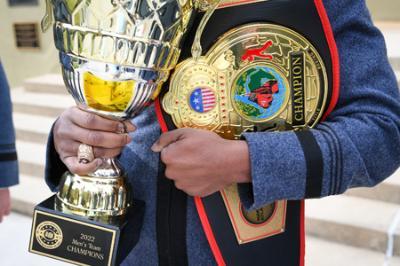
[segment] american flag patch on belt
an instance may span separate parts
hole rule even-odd
[[[201,113],[205,113],[211,110],[215,107],[216,103],[216,98],[214,93],[211,89],[206,87],[201,87],[203,88],[197,88],[193,90],[190,96],[190,107],[195,111]]]

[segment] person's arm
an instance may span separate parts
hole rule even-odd
[[[294,199],[315,198],[344,193],[349,188],[361,186],[374,186],[389,176],[400,166],[400,102],[399,91],[394,74],[388,62],[383,35],[373,26],[364,0],[346,0],[344,1],[324,1],[331,20],[339,52],[341,69],[341,80],[340,97],[336,107],[325,122],[320,124],[308,134],[299,135],[292,132],[262,133],[252,133],[244,134],[250,152],[252,185],[240,185],[241,197],[247,207],[256,208],[273,201],[283,199]]]
[[[10,196],[9,187],[18,184],[18,170],[17,155],[15,145],[15,134],[12,119],[12,109],[9,88],[5,73],[0,62],[0,123],[1,127],[0,134],[0,222],[2,221],[3,215],[9,215],[11,205],[10,202]]]
[[[0,123],[1,127],[0,134],[0,188],[6,188],[18,184],[18,171],[17,156],[15,144],[15,135],[12,118],[12,108],[8,83],[2,66],[0,62]]]

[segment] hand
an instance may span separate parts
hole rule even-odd
[[[0,224],[2,221],[4,216],[9,215],[10,213],[11,208],[10,193],[8,188],[0,188]]]
[[[102,162],[101,158],[109,158],[117,156],[121,153],[122,148],[131,141],[130,135],[124,134],[125,128],[129,132],[133,132],[136,128],[128,121],[123,122],[107,119],[92,113],[86,112],[76,107],[72,107],[64,111],[56,122],[53,131],[55,148],[63,162],[72,173],[83,175],[94,171],[99,167]],[[93,146],[94,157],[98,158],[86,164],[79,162],[77,156],[78,148],[81,143],[87,144]]]
[[[225,140],[213,132],[197,129],[184,128],[162,134],[158,141],[153,145],[152,150],[155,152],[161,152],[161,159],[166,165],[166,169],[165,173],[166,177],[174,181],[176,187],[190,195],[204,197],[220,190],[234,183],[242,183],[251,181],[250,172],[250,163],[248,147],[246,141]]]

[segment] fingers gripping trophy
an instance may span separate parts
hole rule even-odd
[[[112,119],[123,121],[136,115],[157,96],[171,69],[175,68],[180,52],[180,44],[196,9],[196,3],[192,0],[158,0],[154,1],[138,0],[47,0],[45,17],[42,22],[43,31],[53,26],[55,46],[58,50],[64,82],[79,108]],[[128,187],[122,169],[114,158],[103,159],[103,164],[94,172],[84,177],[68,172],[61,178],[59,193],[35,207],[33,226],[31,236],[30,251],[36,253],[79,264],[100,265],[114,265],[121,261],[129,252],[134,245],[130,232],[130,239],[124,239],[123,232],[140,227],[135,219],[135,206],[130,199]],[[79,156],[83,162],[93,160],[93,154],[90,146],[80,145]],[[127,226],[130,222],[135,224]]]

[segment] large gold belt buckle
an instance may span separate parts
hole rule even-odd
[[[188,127],[211,130],[228,139],[239,139],[243,132],[298,130],[314,126],[322,116],[327,98],[328,85],[326,69],[323,61],[317,51],[308,40],[295,31],[279,25],[262,23],[241,26],[230,31],[223,35],[205,56],[184,61],[178,65],[171,79],[169,92],[165,96],[162,103],[166,112],[172,116],[173,121],[178,128]],[[279,201],[252,212],[246,211],[241,205],[236,185],[221,192],[239,244],[250,242],[283,232],[285,227],[286,201]]]

